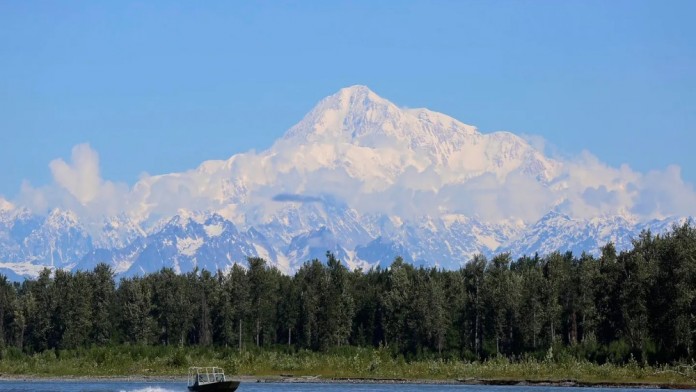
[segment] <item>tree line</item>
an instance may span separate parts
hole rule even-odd
[[[475,360],[501,355],[512,358],[543,357],[561,353],[600,363],[634,360],[645,363],[666,363],[696,360],[696,230],[689,222],[664,235],[640,234],[629,251],[617,252],[612,243],[605,245],[597,258],[589,254],[555,253],[543,257],[527,256],[514,260],[506,252],[488,259],[480,254],[455,271],[411,266],[397,256],[389,268],[350,271],[329,252],[325,261],[309,260],[292,276],[285,275],[261,258],[247,258],[247,266],[234,265],[228,272],[195,271],[182,275],[169,268],[141,277],[122,278],[117,282],[110,267],[102,263],[91,271],[44,270],[36,279],[13,284],[0,274],[0,350],[17,349],[27,353],[118,344],[147,345],[208,345],[250,349],[255,347],[291,350],[327,350],[346,345],[384,347],[408,360],[422,357]]]

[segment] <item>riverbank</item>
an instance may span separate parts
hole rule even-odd
[[[347,348],[339,352],[321,353],[309,351],[288,352],[278,351],[239,351],[232,349],[158,347],[142,346],[116,346],[118,347],[47,351],[31,356],[19,352],[5,353],[0,361],[0,379],[95,380],[154,381],[184,381],[188,366],[219,366],[224,368],[228,375],[242,375],[244,382],[321,382],[362,383],[411,383],[520,385],[595,386],[677,388],[696,388],[696,372],[692,366],[650,366],[631,362],[621,365],[607,363],[601,365],[568,357],[539,360],[529,359],[512,361],[502,357],[480,362],[470,362],[455,360],[428,359],[407,361],[402,357],[395,357],[385,350],[365,348]]]
[[[391,384],[446,385],[538,386],[559,387],[625,388],[642,389],[694,389],[696,385],[690,384],[664,383],[616,382],[610,383],[577,381],[573,380],[520,380],[498,379],[390,379],[368,378],[324,378],[316,376],[296,377],[271,376],[267,377],[234,376],[231,378],[247,383],[290,383],[363,384]],[[126,382],[149,383],[186,383],[186,377],[174,376],[108,376],[100,377],[72,376],[54,377],[19,375],[0,375],[0,383],[4,381],[51,382],[59,383],[64,382]]]

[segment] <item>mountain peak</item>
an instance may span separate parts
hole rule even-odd
[[[273,164],[307,173],[321,173],[320,169],[342,172],[361,182],[362,190],[368,191],[383,190],[392,185],[422,188],[426,183],[429,190],[442,184],[459,183],[486,173],[492,173],[500,180],[512,172],[518,172],[545,183],[551,178],[556,166],[521,138],[506,132],[480,134],[475,127],[463,123],[447,115],[422,108],[418,109],[401,108],[361,84],[342,89],[320,101],[303,119],[289,130],[266,154],[275,157]],[[429,176],[427,180],[413,180],[415,174]],[[294,192],[303,193],[304,189],[297,188]]]
[[[392,146],[396,144],[407,147],[416,148],[424,144],[437,144],[442,141],[464,138],[478,133],[474,127],[464,124],[446,115],[425,109],[410,109],[400,108],[388,100],[381,97],[364,85],[355,85],[344,88],[320,101],[302,120],[288,131],[282,140],[302,144],[327,143],[331,144],[346,143],[371,148],[387,144]]]
[[[345,104],[365,104],[365,102],[372,102],[391,103],[381,97],[364,85],[355,85],[343,88],[333,95],[328,97],[327,100],[338,100]]]
[[[79,219],[76,213],[70,210],[64,210],[59,208],[55,208],[51,210],[46,218],[46,223],[50,226],[55,228],[66,227],[72,227],[79,226]]]
[[[400,112],[399,108],[387,100],[382,98],[365,86],[360,84],[344,88],[320,101],[303,119],[286,133],[284,140],[299,140],[303,142],[310,142],[329,139],[334,142],[339,140],[350,141],[356,124],[363,129],[367,126],[371,128],[389,118],[398,116]]]

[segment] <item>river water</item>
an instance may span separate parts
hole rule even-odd
[[[577,388],[538,386],[485,386],[463,385],[401,384],[360,384],[286,383],[242,383],[237,391],[242,392],[387,392],[574,392],[635,392],[635,389],[606,388]],[[183,392],[187,391],[185,383],[179,382],[136,382],[102,381],[97,382],[83,381],[0,381],[0,391],[15,392],[52,392],[56,391],[65,392]],[[639,391],[659,391],[656,389],[642,389]]]

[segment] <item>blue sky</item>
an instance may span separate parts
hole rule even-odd
[[[12,199],[25,179],[35,186],[51,183],[50,160],[69,157],[72,146],[88,142],[99,154],[103,179],[133,184],[143,172],[158,174],[192,169],[206,159],[224,159],[238,152],[266,149],[320,99],[347,85],[363,84],[400,106],[425,107],[446,113],[485,132],[500,130],[542,136],[559,154],[572,155],[588,150],[613,167],[624,163],[642,172],[679,164],[684,180],[696,184],[696,34],[695,1],[507,1],[209,2],[96,2],[0,1],[0,195]]]

